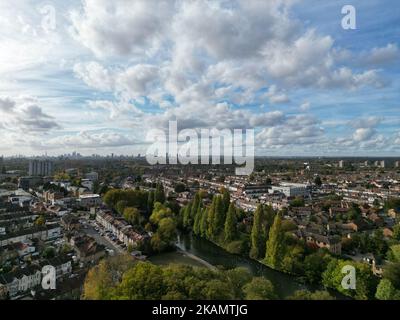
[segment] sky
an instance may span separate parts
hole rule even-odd
[[[1,0],[0,5],[0,155],[58,155],[75,151],[85,155],[98,154],[143,154],[148,146],[147,133],[152,129],[166,129],[170,120],[177,120],[179,128],[255,129],[256,155],[266,156],[400,156],[400,2],[396,0],[337,0],[331,1],[309,0],[184,0],[77,0],[67,1]],[[343,29],[342,24],[342,6],[352,4],[356,11],[356,29]]]

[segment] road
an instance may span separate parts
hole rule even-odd
[[[122,249],[122,248],[115,244],[110,240],[105,237],[100,235],[94,228],[91,224],[87,223],[86,226],[87,226],[86,230],[84,227],[82,230],[83,232],[92,237],[100,244],[104,245],[106,248],[114,250],[115,253],[122,254],[126,252]]]

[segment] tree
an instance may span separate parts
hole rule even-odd
[[[170,208],[168,208],[164,205],[158,202],[157,201],[154,205],[154,209],[152,214],[150,217],[150,222],[156,225],[158,225],[161,219],[169,217],[172,218],[174,215]]]
[[[266,253],[265,260],[266,264],[270,266],[275,269],[280,269],[284,255],[285,251],[284,242],[284,234],[282,230],[282,220],[280,214],[277,214],[275,217],[274,222],[270,230],[268,240],[266,244]]]
[[[335,298],[330,295],[329,292],[325,291],[320,291],[310,292],[306,290],[296,290],[293,295],[288,298],[290,300],[335,300]]]
[[[230,195],[229,191],[225,188],[223,188],[222,193],[223,197],[222,201],[223,201],[225,213],[227,213],[229,209],[230,203]]]
[[[150,191],[148,194],[147,206],[147,210],[150,214],[153,210],[154,204],[154,200],[155,196],[154,191]]]
[[[263,277],[255,277],[248,283],[243,287],[243,290],[245,294],[245,299],[248,300],[269,300],[276,299],[277,297],[274,291],[274,288],[271,282]]]
[[[303,265],[304,271],[304,275],[307,281],[312,284],[317,284],[321,282],[323,273],[326,269],[331,259],[330,255],[325,253],[319,250],[318,252],[310,254],[305,257]]]
[[[138,209],[133,207],[127,207],[123,212],[123,216],[126,221],[132,225],[136,225],[140,224],[141,220],[141,216]]]
[[[369,251],[373,252],[375,255],[381,258],[384,257],[388,249],[388,247],[387,243],[384,238],[383,231],[381,230],[375,230],[372,237],[370,237],[369,246]]]
[[[391,246],[389,251],[388,253],[388,257],[390,261],[395,262],[400,262],[400,244],[396,244]]]
[[[46,247],[43,252],[42,255],[43,258],[48,259],[54,258],[56,255],[56,251],[54,247],[48,246],[50,247]]]
[[[162,218],[159,222],[158,228],[156,232],[153,236],[151,240],[151,245],[154,250],[160,252],[172,246],[176,239],[177,232],[176,227],[176,223],[173,219],[168,217],[169,218]]]
[[[216,215],[215,210],[216,212],[216,205],[217,197],[215,196],[214,195],[213,200],[209,208],[208,207],[207,222],[207,236],[209,239],[213,239],[215,237],[216,233],[215,215]]]
[[[165,197],[164,188],[162,183],[158,183],[160,184],[157,184],[155,194],[155,200],[153,201],[163,203],[165,202]]]
[[[305,205],[304,198],[299,196],[297,197],[291,201],[290,202],[290,206],[293,207],[303,207]]]
[[[359,300],[365,300],[372,299],[376,291],[376,287],[377,283],[376,279],[371,270],[371,267],[367,264],[350,261],[340,260],[336,259],[332,259],[329,263],[326,270],[322,276],[322,282],[324,286],[335,289],[344,294],[355,298]],[[342,281],[346,274],[342,273],[343,267],[351,266],[355,268],[356,280],[356,290],[350,290],[342,286]]]
[[[254,259],[258,259],[261,258],[265,251],[265,235],[263,231],[262,225],[264,217],[264,212],[263,205],[259,204],[254,214],[252,231],[251,232],[251,242],[250,257]]]
[[[269,234],[270,229],[274,221],[275,216],[275,212],[272,207],[273,206],[268,205],[263,207],[264,210],[263,227],[265,231],[265,235],[268,236]]]
[[[224,230],[225,241],[227,242],[231,241],[235,239],[237,234],[236,225],[237,225],[236,214],[236,209],[233,203],[229,205],[229,208],[227,214],[225,223]]]
[[[375,296],[378,300],[400,300],[400,291],[396,289],[390,281],[391,280],[385,279],[381,279],[377,288],[377,290]]]
[[[144,262],[138,262],[134,267],[126,271],[121,282],[116,289],[117,297],[120,299],[136,300],[159,299],[165,294],[165,289],[163,273],[161,268],[150,263]]]
[[[322,181],[320,177],[318,176],[316,176],[314,180],[314,184],[318,187],[320,187],[322,185]]]
[[[201,205],[201,199],[200,194],[198,191],[195,195],[194,200],[191,207],[190,216],[191,221],[193,222],[198,209],[199,205]]]
[[[103,196],[103,200],[106,204],[108,206],[116,210],[117,210],[117,203],[120,201],[126,201],[126,206],[132,207],[136,207],[141,209],[146,210],[147,208],[148,193],[144,191],[140,190],[134,190],[130,189],[126,190],[116,189],[111,189]],[[124,212],[122,210],[121,214]]]
[[[116,207],[117,212],[121,215],[123,215],[124,211],[128,204],[129,203],[125,200],[121,200],[117,202]]]
[[[393,229],[393,239],[400,241],[400,224],[398,224],[394,226]]]
[[[232,289],[228,283],[224,281],[216,279],[206,282],[205,288],[203,289],[205,294],[206,300],[232,300],[234,297],[232,290]]]
[[[245,294],[242,290],[244,286],[252,280],[252,276],[248,270],[246,268],[242,267],[238,267],[238,268],[231,269],[226,271],[226,275],[234,291],[235,298],[238,299],[243,299],[245,298]]]
[[[383,278],[390,280],[390,281],[396,289],[400,290],[400,263],[396,262],[394,263],[388,263],[385,267],[383,275]]]
[[[182,183],[177,183],[175,186],[174,190],[176,193],[180,193],[185,191],[186,190],[186,186]]]
[[[200,233],[202,237],[206,237],[207,235],[208,226],[207,223],[208,214],[208,210],[207,208],[203,208],[201,215],[200,226]]]
[[[183,213],[183,227],[188,229],[192,227],[192,222],[191,213],[193,205],[193,204],[191,201],[185,208],[184,212]]]
[[[285,250],[282,254],[282,260],[280,264],[279,269],[288,273],[294,274],[299,273],[303,270],[303,266],[302,263],[304,255],[304,247],[299,245],[293,245],[289,246],[285,246]]]
[[[197,212],[194,219],[193,230],[194,234],[199,235],[201,234],[201,224],[202,214],[203,210],[202,209],[201,203],[199,203],[197,210]]]
[[[216,196],[215,209],[215,213],[214,217],[215,221],[214,222],[216,235],[220,234],[224,229],[224,226],[226,218],[226,214],[222,197],[220,196]]]
[[[46,221],[45,217],[42,215],[41,215],[35,220],[35,224],[38,226],[42,226],[45,225]]]

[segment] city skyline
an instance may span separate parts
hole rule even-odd
[[[325,4],[318,1],[199,1],[113,1],[72,0],[66,3],[60,1],[38,4],[34,1],[24,0],[15,5],[5,1],[0,6],[0,154],[7,156],[19,154],[27,156],[48,154],[54,156],[75,151],[83,155],[144,154],[149,143],[145,138],[147,131],[154,128],[164,129],[170,120],[177,120],[180,128],[254,128],[256,135],[256,156],[316,156],[395,157],[400,155],[399,74],[400,53],[398,39],[399,32],[397,3],[393,1],[351,1],[356,10],[357,25],[355,30],[346,30],[341,27],[343,0]]]

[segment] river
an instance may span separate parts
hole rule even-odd
[[[280,298],[284,299],[291,295],[297,290],[305,289],[312,291],[319,289],[319,287],[300,283],[296,277],[291,275],[276,271],[260,263],[249,258],[232,254],[211,242],[203,238],[188,234],[180,234],[176,243],[179,251],[161,254],[150,258],[150,261],[157,264],[182,263],[197,266],[209,267],[212,266],[221,266],[227,268],[243,267],[247,269],[255,276],[262,276],[270,280]],[[338,299],[346,298],[335,292],[330,292]],[[186,255],[179,252],[183,251]]]
[[[214,266],[222,266],[226,268],[244,267],[250,271],[253,276],[262,276],[268,279],[273,284],[277,294],[282,298],[288,297],[296,291],[303,289],[314,290],[317,288],[310,286],[308,286],[297,281],[295,277],[281,272],[279,272],[265,266],[258,262],[248,258],[229,253],[220,247],[211,242],[206,239],[187,234],[183,234],[178,237],[177,244],[178,248],[202,259]]]

